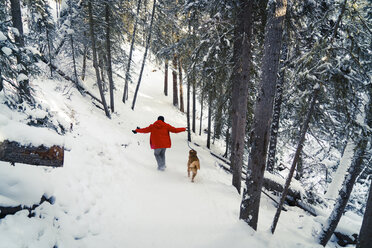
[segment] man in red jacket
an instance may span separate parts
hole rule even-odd
[[[157,121],[147,127],[142,129],[138,127],[134,130],[131,131],[134,133],[151,133],[150,138],[150,143],[151,149],[154,149],[154,154],[157,161],[158,166],[158,170],[164,171],[166,167],[165,164],[165,154],[166,148],[171,148],[171,141],[170,137],[169,132],[177,133],[181,132],[186,131],[186,128],[176,128],[164,122],[164,116],[159,116]]]

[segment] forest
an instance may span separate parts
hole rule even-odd
[[[325,217],[319,230],[311,234],[318,245],[326,247],[330,240],[336,245],[334,235],[341,219],[347,211],[362,218],[361,228],[345,238],[348,247],[368,248],[372,242],[372,193],[371,184],[372,162],[372,70],[372,2],[368,0],[309,0],[299,1],[277,0],[1,0],[0,5],[0,102],[1,106],[0,129],[0,159],[5,156],[2,148],[7,140],[28,146],[41,144],[23,140],[30,132],[5,127],[15,113],[21,116],[28,127],[48,129],[59,137],[74,135],[80,120],[61,120],[45,104],[47,97],[37,82],[48,80],[49,84],[59,81],[69,83],[69,90],[52,86],[58,94],[68,96],[72,90],[89,102],[93,109],[111,125],[117,124],[118,116],[135,128],[132,117],[144,115],[141,111],[148,79],[145,73],[160,73],[162,82],[156,87],[150,86],[171,102],[169,107],[184,118],[187,129],[187,144],[205,149],[213,155],[223,169],[229,173],[230,184],[239,196],[238,219],[254,231],[258,231],[263,196],[270,195],[275,208],[269,230],[272,235],[281,228],[280,217],[287,208],[295,206],[310,215]],[[71,113],[81,105],[68,98]],[[4,194],[0,188],[0,207],[8,207],[1,200]],[[10,163],[1,162],[0,171]],[[70,149],[66,144],[66,160]],[[0,178],[8,177],[4,171]],[[149,71],[150,64],[156,66]]]

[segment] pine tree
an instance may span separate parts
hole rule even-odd
[[[260,199],[261,191],[263,183],[263,176],[265,168],[266,159],[270,125],[270,119],[272,115],[273,103],[275,92],[275,85],[277,72],[279,61],[279,52],[281,47],[283,23],[286,14],[287,4],[287,0],[278,0],[270,17],[267,25],[267,29],[265,39],[265,48],[262,66],[262,72],[261,89],[258,96],[254,113],[254,119],[252,129],[252,144],[251,153],[249,158],[248,169],[246,180],[246,187],[243,193],[243,197],[240,210],[240,218],[249,224],[256,231],[257,227]]]

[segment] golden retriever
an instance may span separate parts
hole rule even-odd
[[[194,179],[197,174],[197,170],[199,169],[200,171],[200,164],[199,160],[197,156],[197,152],[194,150],[190,150],[189,153],[189,157],[187,165],[188,169],[187,168],[188,176],[189,178],[190,176],[190,172],[192,172],[192,177],[191,182],[194,182]]]

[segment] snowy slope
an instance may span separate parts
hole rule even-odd
[[[20,114],[9,112],[5,106],[1,105],[1,113],[8,112],[0,118],[0,132],[3,138],[12,138],[23,143],[36,143],[44,139],[46,144],[61,143],[66,147],[64,168],[53,169],[18,164],[14,167],[4,162],[0,162],[0,204],[16,205],[20,204],[31,205],[38,202],[43,193],[56,199],[53,205],[46,202],[35,210],[36,216],[32,218],[27,218],[28,212],[23,211],[0,220],[0,248],[31,247],[45,248],[104,247],[139,247],[186,248],[209,247],[213,248],[238,247],[318,247],[315,237],[321,225],[301,209],[288,207],[289,212],[283,212],[275,235],[270,235],[269,230],[275,211],[275,207],[270,199],[262,197],[258,232],[254,232],[248,225],[238,219],[241,198],[231,184],[231,176],[217,166],[217,161],[203,147],[195,147],[201,162],[201,169],[196,178],[195,183],[191,183],[186,172],[188,150],[186,133],[171,134],[172,148],[166,151],[167,169],[163,172],[157,171],[155,159],[149,145],[149,134],[134,134],[130,131],[138,127],[145,127],[154,122],[159,115],[163,115],[166,122],[176,127],[186,127],[186,116],[172,106],[171,97],[165,97],[162,92],[163,72],[151,63],[146,67],[135,111],[130,110],[131,101],[135,85],[131,85],[130,102],[125,105],[121,102],[122,87],[123,81],[116,77],[116,111],[110,120],[86,98],[82,97],[68,82],[40,78],[32,83],[38,88],[38,101],[48,107],[58,121],[67,126],[73,125],[72,131],[60,136],[43,128],[32,128],[32,131],[24,132],[24,120]],[[90,91],[98,95],[98,90],[92,78],[86,84]],[[4,99],[4,93],[0,93],[0,100]],[[328,247],[336,247],[331,242]],[[136,58],[141,59],[140,52]],[[217,146],[213,149],[223,149]]]

